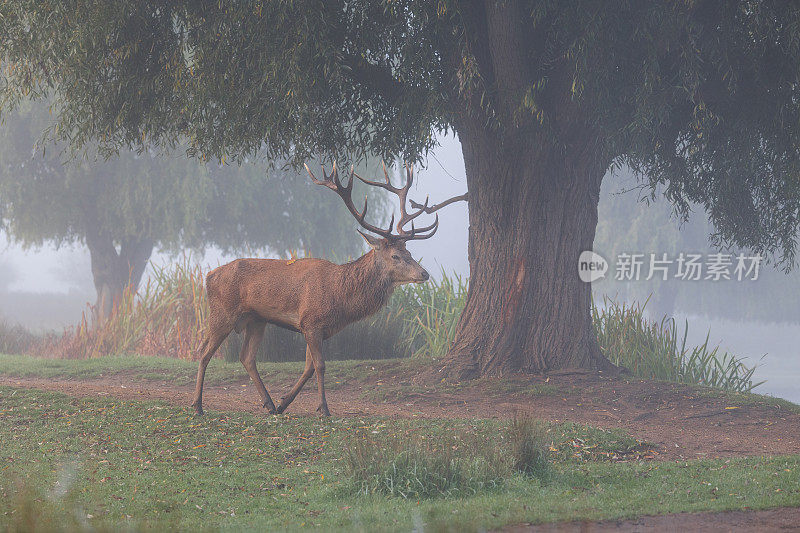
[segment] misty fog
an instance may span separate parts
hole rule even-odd
[[[0,316],[38,330],[63,328],[77,322],[88,304],[95,299],[88,252],[83,245],[65,245],[58,249],[48,245],[27,249],[9,242],[4,234],[0,236]],[[681,331],[688,320],[688,344],[703,344],[708,333],[711,344],[738,356],[744,356],[748,365],[758,364],[753,381],[767,381],[755,390],[800,403],[800,374],[798,370],[800,327],[796,314],[781,320],[735,306],[728,310],[728,316],[718,316],[693,304],[704,299],[695,294],[690,302],[682,301],[681,292],[668,312],[674,315]],[[438,233],[434,239],[409,242],[409,249],[436,278],[442,270],[468,276],[467,243],[468,222],[466,203],[456,203],[441,215]],[[441,138],[441,144],[428,158],[425,167],[418,170],[412,198],[420,201],[429,195],[432,203],[466,192],[464,165],[458,140],[450,136]],[[652,297],[647,307],[650,317],[660,319],[659,284],[641,280],[636,283],[635,297],[637,301]],[[622,189],[620,180],[604,179],[600,205],[601,227],[604,208],[619,200]],[[628,299],[613,280],[613,271],[604,279],[594,284],[596,301],[606,295],[619,299]],[[745,284],[759,281],[728,282],[722,289],[732,301],[744,302],[755,293]],[[193,256],[201,265],[211,268],[244,254],[225,255],[215,248],[207,248],[203,257]],[[156,251],[151,260],[154,264],[166,264],[174,261],[174,255]],[[798,289],[798,277],[790,275],[785,278],[786,292],[791,294]],[[686,292],[706,291],[710,300],[717,296],[706,286],[693,285]],[[624,192],[626,201],[637,205],[638,191]],[[679,230],[681,223],[673,218],[668,220],[657,220],[651,224],[670,224]],[[663,251],[659,249],[636,249],[632,242],[629,250],[649,254]],[[772,270],[772,275],[785,276],[764,265],[764,272]],[[702,211],[692,216],[704,218]],[[618,231],[629,229],[618,225]]]

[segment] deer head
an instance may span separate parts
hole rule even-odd
[[[323,180],[317,179],[306,164],[305,167],[314,183],[329,188],[338,194],[361,227],[379,236],[378,237],[359,231],[374,251],[376,264],[384,270],[388,279],[395,284],[410,283],[423,283],[429,279],[429,274],[411,255],[406,248],[406,242],[413,240],[421,240],[430,238],[437,232],[439,220],[437,213],[432,224],[418,229],[413,221],[423,213],[431,214],[442,207],[458,200],[466,200],[466,195],[452,198],[435,206],[428,206],[428,197],[422,205],[411,201],[414,212],[407,212],[407,195],[413,183],[413,169],[406,164],[406,184],[401,187],[393,186],[383,162],[384,181],[371,181],[358,176],[352,166],[347,184],[343,184],[339,178],[337,166],[334,162],[331,174],[327,174],[323,166]],[[399,198],[400,218],[394,228],[395,216],[393,212],[388,228],[384,229],[365,221],[368,207],[366,196],[361,212],[356,208],[351,197],[355,177],[367,185],[383,188]]]
[[[429,279],[429,274],[412,256],[405,246],[405,241],[393,241],[389,239],[375,237],[359,231],[374,252],[376,266],[385,272],[386,278],[394,284],[413,283],[423,283]]]

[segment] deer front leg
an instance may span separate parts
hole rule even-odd
[[[303,373],[287,396],[282,397],[279,405],[276,411],[279,414],[284,412],[294,399],[314,372],[314,368],[310,350],[307,346],[306,353],[306,358],[305,367]]]
[[[272,400],[261,379],[256,366],[256,356],[259,345],[263,337],[266,323],[259,321],[252,321],[246,325],[245,337],[240,355],[240,360],[254,384],[261,398],[263,407],[267,408],[269,413],[274,414],[276,409]]]
[[[320,402],[317,411],[323,416],[330,416],[325,395],[324,384],[325,364],[322,349],[322,345],[323,337],[321,332],[312,332],[305,335],[309,352],[311,356],[317,380],[319,397]]]
[[[199,363],[193,406],[197,415],[203,415],[202,400],[202,392],[205,372],[210,360],[216,351],[230,332],[233,327],[228,324],[220,321],[216,321],[212,318],[210,321],[210,327],[201,346],[201,358]]]

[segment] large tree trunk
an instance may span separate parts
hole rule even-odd
[[[90,252],[93,279],[97,294],[97,298],[93,311],[93,318],[95,326],[100,326],[110,315],[119,303],[125,290],[129,287],[136,289],[140,282],[154,246],[153,240],[147,238],[129,239],[124,240],[118,250],[109,234],[94,227],[87,231],[86,242]]]
[[[454,380],[484,375],[500,375],[519,371],[536,373],[548,370],[569,368],[606,369],[614,368],[600,352],[590,319],[591,286],[578,278],[578,259],[581,252],[592,248],[596,227],[600,185],[606,166],[593,158],[587,142],[576,140],[575,144],[554,149],[546,140],[520,136],[514,140],[500,141],[480,126],[459,130],[465,162],[469,194],[469,257],[471,277],[467,302],[448,356],[447,368]]]

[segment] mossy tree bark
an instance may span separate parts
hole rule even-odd
[[[515,372],[537,372],[564,368],[609,369],[614,368],[600,352],[592,326],[590,312],[591,285],[580,280],[578,274],[578,259],[581,252],[592,248],[596,228],[599,193],[605,166],[591,157],[588,140],[576,135],[575,142],[562,152],[553,149],[546,141],[523,137],[499,140],[479,126],[462,128],[460,132],[469,190],[469,258],[471,277],[467,300],[448,359],[448,368],[453,379],[462,379],[483,375],[500,375]]]

